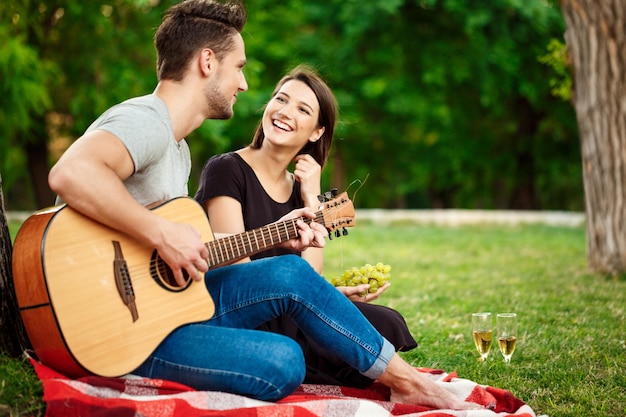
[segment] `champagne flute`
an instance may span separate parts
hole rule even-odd
[[[493,332],[492,325],[492,316],[490,312],[472,313],[472,325],[474,342],[477,350],[481,356],[480,359],[483,363],[487,358],[491,348]]]
[[[497,335],[499,348],[504,358],[505,363],[509,364],[512,355],[515,349],[517,338],[517,315],[514,313],[499,313],[497,316]]]

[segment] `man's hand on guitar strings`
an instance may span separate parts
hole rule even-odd
[[[209,256],[208,249],[201,238],[201,233],[195,228],[188,224],[165,221],[163,228],[162,240],[161,244],[156,246],[158,252],[161,257],[169,266],[178,285],[182,287],[186,285],[187,281],[183,274],[183,270],[187,271],[188,276],[197,281],[204,280],[204,275],[208,270],[208,264],[206,260]]]

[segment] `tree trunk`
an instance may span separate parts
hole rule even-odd
[[[330,180],[330,184],[329,184],[331,188],[335,187],[339,189],[340,192],[345,191],[349,184],[346,184],[346,170],[343,155],[338,149],[335,149],[331,155],[332,164],[328,164],[332,166]],[[352,189],[352,192],[358,188],[358,186]],[[321,191],[323,192],[327,191],[322,189]]]
[[[11,356],[16,357],[20,355],[29,345],[28,339],[19,313],[13,284],[11,263],[12,251],[12,245],[6,216],[4,206],[4,199],[2,189],[2,178],[0,173],[0,314],[0,350]]]
[[[36,202],[37,209],[54,205],[55,195],[50,188],[48,184],[49,160],[50,156],[45,141],[38,143],[28,143],[23,146],[27,154],[27,163]]]
[[[626,257],[626,79],[626,2],[622,0],[561,0],[561,7],[567,28],[565,38],[573,66],[573,98],[579,126],[581,142],[587,225],[587,246],[589,269],[603,274],[618,275],[625,271]]]

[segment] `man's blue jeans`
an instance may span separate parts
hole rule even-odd
[[[375,330],[354,305],[298,256],[288,255],[218,268],[207,272],[204,279],[216,306],[215,316],[208,321],[182,326],[170,334],[153,353],[133,374],[176,381],[198,389],[229,392],[264,400],[278,400],[293,392],[303,381],[305,374],[304,358],[299,345],[288,337],[254,329],[262,323],[284,314],[292,317],[301,329],[321,345],[326,347],[369,378],[376,379],[382,374],[395,351],[394,347]]]

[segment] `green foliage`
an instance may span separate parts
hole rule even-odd
[[[543,0],[472,2],[465,0],[284,0],[247,0],[249,19],[243,34],[249,62],[245,69],[250,89],[239,96],[234,120],[208,122],[189,137],[194,163],[189,191],[193,194],[203,162],[212,155],[247,145],[275,82],[294,65],[304,62],[317,68],[335,91],[341,112],[332,159],[324,175],[324,188],[343,187],[355,180],[369,178],[361,194],[362,207],[418,207],[513,208],[584,210],[582,177],[576,121],[572,106],[553,94],[565,95],[570,87],[563,60],[563,22],[556,2]],[[98,114],[111,105],[132,96],[151,92],[155,84],[152,36],[164,10],[175,1],[121,0],[113,3],[102,0],[86,2],[6,2],[0,5],[0,36],[10,37],[15,45],[0,48],[19,48],[22,58],[37,61],[23,73],[18,61],[0,58],[0,70],[12,74],[10,84],[15,92],[34,91],[16,97],[19,114],[30,114],[30,119],[19,122],[0,117],[0,129],[11,132],[0,139],[3,149],[23,149],[23,142],[51,144],[45,132],[77,138]],[[2,171],[26,173],[27,151],[22,158],[3,159]],[[12,188],[16,182],[7,177],[5,187]],[[45,111],[47,118],[33,117]]]
[[[283,12],[262,1],[250,1],[251,18],[248,31],[255,34],[247,43],[249,55],[267,64],[262,83],[271,86],[284,70],[285,56],[290,57],[287,67],[305,61],[319,68],[334,89],[340,103],[342,123],[338,128],[334,153],[344,160],[346,182],[371,176],[360,201],[363,207],[521,207],[519,200],[526,195],[531,199],[524,208],[543,208],[582,209],[582,188],[575,120],[572,107],[551,97],[549,83],[550,69],[538,61],[550,39],[562,36],[563,22],[557,9],[542,1],[521,2],[497,1],[478,5],[463,1],[378,1],[364,2],[350,1],[310,2],[304,5],[296,1],[281,6],[293,12],[278,24],[274,23]],[[301,10],[307,21],[299,26],[293,10]],[[563,170],[575,174],[565,176]]]
[[[86,2],[59,2],[55,1],[37,2],[4,2],[0,4],[0,38],[7,36],[11,42],[0,42],[0,49],[11,49],[11,54],[2,53],[0,75],[3,81],[14,93],[11,101],[3,102],[1,113],[11,115],[11,120],[0,116],[0,131],[8,133],[0,137],[2,156],[0,168],[4,174],[8,208],[21,208],[21,198],[12,194],[26,194],[31,188],[31,183],[47,183],[45,177],[27,176],[36,169],[28,165],[54,162],[59,154],[51,154],[41,160],[34,159],[33,150],[43,151],[44,157],[48,149],[58,149],[60,145],[55,140],[78,137],[97,115],[116,102],[132,96],[151,92],[154,87],[154,49],[151,44],[153,29],[158,23],[164,5],[153,9],[144,2],[121,0],[112,5],[103,0]],[[39,172],[47,172],[47,166]]]
[[[0,102],[0,135],[5,138],[10,137],[17,131],[27,130],[33,121],[31,117],[32,114],[42,115],[51,105],[50,97],[44,85],[45,80],[53,74],[52,70],[43,65],[39,61],[37,51],[31,47],[25,44],[22,36],[12,37],[6,27],[0,26],[0,94],[3,98]]]
[[[549,66],[555,71],[555,77],[550,79],[550,85],[552,88],[552,94],[564,100],[570,100],[572,96],[572,81],[567,62],[567,48],[564,42],[553,38],[547,46],[548,54],[539,57],[539,61]]]
[[[25,43],[24,36],[13,36],[5,26],[0,25],[0,98],[0,161],[5,187],[9,188],[20,180],[25,178],[25,156],[21,147],[14,146],[10,138],[17,136],[32,129],[37,120],[45,114],[52,106],[49,92],[45,86],[46,80],[55,74],[54,66],[41,62],[38,56],[38,51]],[[25,141],[32,140],[26,135]]]

